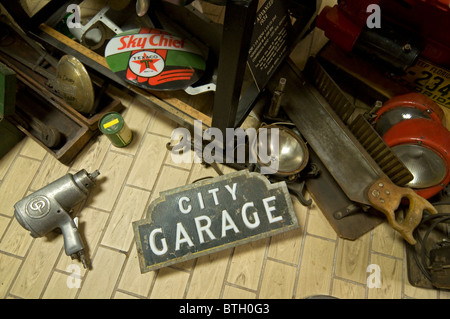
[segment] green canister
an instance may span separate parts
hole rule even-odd
[[[133,136],[132,132],[125,123],[120,113],[114,112],[109,112],[102,117],[99,122],[99,128],[101,132],[107,136],[113,145],[120,148],[126,146],[132,142]]]

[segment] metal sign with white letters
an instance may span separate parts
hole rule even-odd
[[[147,211],[145,219],[133,222],[133,226],[141,270],[142,273],[157,269],[222,250],[284,232],[298,227],[298,223],[287,187],[285,182],[271,184],[263,175],[245,170],[201,181],[161,193],[159,198],[152,202]]]

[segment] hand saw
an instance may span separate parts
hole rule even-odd
[[[348,127],[332,108],[327,101],[312,85],[307,82],[301,73],[295,70],[295,66],[285,63],[280,69],[276,78],[283,77],[287,79],[283,109],[299,130],[310,146],[318,156],[350,200],[363,205],[371,206],[386,215],[388,221],[392,228],[399,232],[408,243],[414,245],[416,241],[413,236],[413,231],[421,222],[423,211],[427,210],[433,214],[437,213],[436,209],[426,200],[415,193],[412,189],[395,185],[389,176],[380,168],[379,163],[383,163],[383,158],[379,158],[378,164],[351,131],[358,131],[362,126],[369,125],[361,115],[353,122]],[[409,202],[409,207],[402,221],[396,219],[396,212],[400,205],[406,198]],[[406,177],[401,174],[399,181],[404,182]],[[388,165],[382,164],[383,168],[389,169]],[[374,155],[373,146],[368,146]],[[397,169],[392,175],[398,174]]]

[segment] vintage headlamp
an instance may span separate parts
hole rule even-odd
[[[410,171],[414,178],[407,185],[416,191],[418,194],[427,199],[433,196],[443,189],[450,181],[450,133],[445,127],[434,121],[427,119],[418,118],[410,120],[399,122],[387,131],[383,138],[386,143]]]
[[[410,93],[394,97],[387,101],[377,112],[374,122],[375,128],[386,143],[410,171],[414,178],[406,186],[410,187],[423,197],[427,199],[435,195],[449,183],[450,179],[450,132],[444,127],[444,111],[433,101],[420,93]]]
[[[268,166],[275,168],[273,174],[280,176],[289,176],[297,174],[305,168],[309,159],[309,153],[306,145],[299,134],[292,130],[286,127],[278,125],[269,125],[265,126],[261,126],[257,133],[256,145],[257,149],[256,153],[256,157],[258,165],[263,168],[268,168]]]

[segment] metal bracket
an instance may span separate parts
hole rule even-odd
[[[209,91],[215,91],[216,89],[216,84],[214,83],[210,83],[206,84],[195,87],[190,86],[183,90],[188,94],[191,95],[195,95],[203,93]]]
[[[105,26],[116,34],[123,33],[122,29],[118,26],[111,20],[107,17],[106,13],[110,10],[110,6],[105,6],[91,19],[84,25],[79,28],[75,27],[70,29],[71,33],[85,46],[93,50],[100,48],[104,43],[106,39],[106,33]],[[89,32],[97,27],[101,34],[101,38],[93,40],[94,44],[89,44],[86,37]]]

